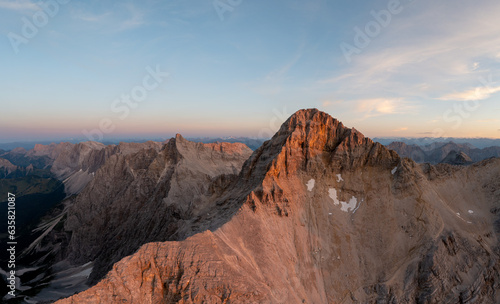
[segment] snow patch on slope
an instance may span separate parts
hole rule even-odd
[[[349,203],[345,202],[341,202],[342,205],[341,208],[342,211],[347,212],[354,210],[357,204],[357,198],[353,196],[349,201]]]
[[[306,185],[308,189],[308,191],[312,191],[313,190],[315,185],[315,181],[314,179],[310,179]]]
[[[339,205],[340,203],[340,202],[337,197],[337,190],[334,188],[330,188],[329,191],[329,197],[333,200],[335,205]]]
[[[337,190],[334,188],[330,188],[329,191],[329,197],[334,201],[334,205],[341,205],[341,211],[347,212],[355,210],[357,205],[358,205],[358,201],[356,197],[354,195],[349,201],[349,202],[340,201],[337,196]]]

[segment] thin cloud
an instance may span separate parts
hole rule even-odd
[[[77,18],[84,21],[89,22],[102,22],[106,20],[111,14],[112,13],[108,12],[100,15],[88,14],[79,14],[75,17]]]
[[[322,106],[325,107],[327,107],[333,105],[341,104],[343,102],[340,100],[333,101],[329,100],[326,100],[322,102]]]
[[[335,83],[341,80],[349,78],[354,76],[354,74],[350,73],[346,74],[343,74],[339,76],[327,79],[321,80],[318,82],[321,84]]]
[[[256,91],[261,94],[268,95],[275,95],[283,91],[283,83],[289,78],[290,70],[299,62],[303,55],[306,45],[303,38],[302,41],[298,46],[296,51],[293,57],[278,68],[271,71],[260,81],[255,86]]]
[[[492,94],[500,92],[500,86],[496,87],[477,87],[473,89],[462,92],[454,93],[443,96],[437,99],[444,100],[463,101],[467,101],[482,100],[490,98]]]
[[[403,128],[394,129],[393,132],[397,132],[406,131],[408,130],[408,127],[401,127]]]
[[[281,81],[285,79],[289,72],[292,67],[296,65],[296,63],[300,60],[303,55],[305,47],[306,46],[304,41],[302,41],[294,55],[294,57],[284,65],[281,67],[273,71],[266,76],[266,80],[269,81]]]
[[[416,106],[408,102],[401,99],[390,99],[378,98],[376,99],[371,99],[361,100],[357,102],[356,110],[360,113],[363,113],[365,118],[373,117],[377,116],[395,114],[403,114],[411,112],[413,110],[415,110]]]
[[[420,132],[416,134],[423,135],[431,135],[435,133],[432,132]]]
[[[106,26],[110,33],[114,33],[134,29],[146,24],[145,12],[136,8],[133,4],[129,3],[120,5],[121,10],[95,13],[84,11],[77,11],[73,13],[73,18],[81,20],[91,24]]]
[[[125,4],[127,5],[124,5],[130,16],[130,17],[121,23],[118,29],[118,31],[128,30],[131,29],[139,27],[145,24],[144,16],[145,14],[134,6],[135,5],[129,4]]]
[[[402,98],[420,98],[425,101],[438,96],[463,100],[485,98],[490,94],[486,89],[470,92],[459,92],[464,87],[473,87],[477,85],[479,76],[490,71],[493,62],[499,62],[500,46],[500,23],[497,22],[500,6],[498,2],[492,1],[481,7],[471,3],[463,7],[441,6],[431,10],[421,2],[407,8],[408,17],[396,16],[380,36],[373,38],[371,43],[353,58],[353,62],[344,65],[345,69],[337,69],[332,74],[317,81],[317,85],[325,87],[335,82],[339,96],[345,98],[353,92],[362,92],[367,96],[381,96],[386,92]],[[449,94],[455,91],[466,94]]]
[[[40,8],[38,5],[30,1],[22,0],[14,1],[10,1],[0,0],[0,8],[19,11],[34,10],[39,10]]]

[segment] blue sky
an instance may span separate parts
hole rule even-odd
[[[262,136],[274,131],[284,119],[298,109],[316,107],[370,136],[399,136],[500,137],[500,3],[493,1],[438,0],[312,1],[211,0],[173,1],[109,1],[43,0],[39,2],[0,0],[0,93],[2,116],[0,123],[0,141],[56,139],[84,137],[84,133],[95,139],[117,137],[169,137],[178,132],[188,136]],[[126,103],[123,95],[132,96],[132,92],[147,94]],[[160,82],[150,75],[152,70],[163,75]]]

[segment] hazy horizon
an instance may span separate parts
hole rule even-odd
[[[451,142],[458,143],[468,143],[479,148],[483,148],[493,146],[500,146],[500,139],[496,138],[478,137],[418,137],[384,136],[378,137],[370,137],[372,140],[377,141],[385,145],[395,142],[401,141],[410,144],[416,144],[422,146],[433,143]],[[63,138],[43,139],[4,141],[0,140],[0,149],[7,150],[11,150],[15,148],[22,147],[28,149],[32,149],[36,143],[46,145],[55,143],[56,144],[64,142],[75,143],[80,143],[90,141],[85,136],[78,138]],[[121,142],[131,142],[140,143],[150,141],[163,142],[175,137],[176,133],[170,136],[166,136],[122,137],[112,137],[99,141],[104,144],[117,144]],[[213,140],[218,140],[239,141],[244,142],[245,140],[262,141],[269,140],[270,137],[227,136],[185,136],[178,132],[186,139],[194,141],[199,141],[203,140],[205,142]]]
[[[127,142],[156,140],[157,141],[162,141],[175,138],[176,134],[180,134],[187,139],[237,139],[239,138],[244,139],[267,140],[272,137],[259,137],[230,135],[228,136],[207,136],[199,135],[185,136],[181,133],[176,133],[169,136],[126,136],[109,137],[104,140],[98,141],[103,143],[110,142],[126,141]],[[92,141],[85,137],[62,137],[58,138],[52,138],[30,139],[22,140],[24,139],[4,140],[0,140],[0,144],[29,143],[45,143],[52,142],[50,143],[71,142],[81,142]],[[376,136],[374,137],[366,136],[372,139],[398,139],[427,140],[427,139],[434,140],[449,140],[455,139],[468,140],[466,139],[475,140],[479,139],[492,140],[500,140],[500,138],[482,137],[430,137],[423,136],[419,137],[403,136]]]
[[[139,141],[158,140],[167,140],[174,137],[179,134],[188,139],[200,139],[207,138],[205,139],[243,138],[263,140],[269,139],[273,136],[265,137],[242,135],[206,135],[193,133],[189,135],[185,135],[184,133],[176,132],[175,133],[161,134],[155,134],[151,135],[147,134],[141,135],[129,135],[125,134],[108,137],[103,138],[103,140],[98,140],[98,142],[112,142],[123,141],[132,142],[135,140]],[[88,138],[82,135],[71,137],[66,136],[58,137],[32,138],[24,138],[0,139],[0,144],[7,144],[19,142],[20,143],[43,143],[52,142],[56,143],[68,141],[75,142],[95,141]],[[367,135],[357,128],[355,128],[366,136],[372,139],[391,139],[391,138],[395,139],[402,138],[418,140],[431,139],[435,140],[444,139],[470,139],[472,140],[477,139],[500,140],[500,138],[488,137],[462,137],[464,136],[456,137],[443,136],[437,137],[421,135],[423,136],[404,136],[400,135],[386,136],[371,136]]]

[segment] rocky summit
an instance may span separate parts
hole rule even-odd
[[[154,147],[131,154],[110,156],[68,209],[64,228],[70,237],[67,256],[73,264],[95,262],[89,281],[98,283],[89,289],[56,303],[335,303],[500,303],[500,160],[493,158],[466,166],[418,164],[373,141],[321,111],[311,109],[299,111],[287,120],[273,137],[253,153],[243,145],[192,143],[178,136],[161,147]]]

